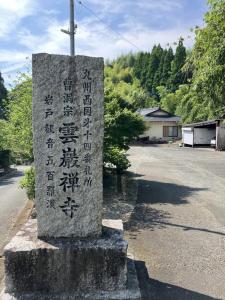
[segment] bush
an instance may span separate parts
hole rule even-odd
[[[35,198],[35,170],[32,166],[29,170],[25,171],[25,177],[20,181],[20,185],[22,189],[25,189],[29,200],[34,200]]]
[[[130,165],[129,161],[126,156],[124,151],[120,151],[122,150],[116,147],[111,147],[106,150],[108,151],[104,151],[104,158],[105,166],[108,167],[116,167],[117,172],[120,173],[124,170],[131,166]]]

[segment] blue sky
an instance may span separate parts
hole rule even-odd
[[[82,0],[85,7],[76,2],[76,20],[78,24],[78,28],[76,38],[76,53],[79,54],[95,56],[102,56],[105,58],[114,58],[121,54],[131,51],[136,52],[137,48],[148,52],[154,44],[161,43],[165,48],[168,43],[172,45],[182,36],[185,38],[185,43],[187,47],[192,47],[194,38],[190,32],[190,28],[196,25],[203,26],[203,18],[204,14],[207,9],[207,0],[122,0],[118,1],[112,0]],[[60,31],[61,28],[68,29],[69,19],[68,11],[69,7],[69,0],[12,0],[8,1],[4,0],[0,0],[0,68],[7,85],[15,78],[17,71],[23,70],[24,66],[28,63],[32,53],[45,52],[50,53],[69,54],[69,37]],[[106,24],[115,30],[111,31],[87,8],[91,9],[99,18],[103,19]],[[128,43],[122,36],[129,40],[132,44]],[[114,31],[120,33],[120,35],[116,34]]]

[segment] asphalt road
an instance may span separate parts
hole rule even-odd
[[[198,300],[225,299],[225,154],[206,149],[180,148],[176,146],[135,146],[130,149],[129,155],[132,165],[130,172],[135,174],[138,183],[137,188],[137,202],[131,215],[127,227],[126,236],[129,241],[129,247],[135,258],[142,291],[143,300]]]
[[[8,239],[12,226],[13,226],[17,216],[21,212],[25,205],[27,200],[26,195],[24,190],[19,187],[19,182],[23,176],[25,167],[19,167],[17,171],[14,172],[9,175],[0,178],[0,250]]]

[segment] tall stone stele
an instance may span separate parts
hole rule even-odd
[[[140,300],[140,295],[134,265],[127,263],[127,243],[124,239],[122,221],[102,220],[102,204],[103,192],[102,181],[103,159],[103,117],[104,113],[103,78],[104,63],[102,58],[96,58],[81,56],[72,57],[68,56],[43,54],[34,54],[33,59],[33,119],[34,153],[36,177],[35,203],[37,211],[37,220],[30,219],[5,248],[4,252],[5,260],[5,289],[0,296],[1,300],[99,300],[115,299],[120,300]]]
[[[103,140],[103,123],[104,107],[103,73],[104,63],[102,58],[79,56],[74,57],[58,55],[38,54],[33,56],[33,121],[34,143],[34,153],[36,176],[36,185],[35,202],[37,210],[38,232],[38,237],[96,237],[101,234],[102,214],[102,200],[103,196],[102,178],[103,160],[102,156]]]

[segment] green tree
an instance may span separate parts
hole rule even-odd
[[[120,95],[113,89],[105,89],[105,123],[104,146],[104,162],[106,165],[109,164],[116,166],[117,170],[120,171],[127,168],[129,166],[129,162],[125,154],[125,150],[129,150],[129,144],[134,138],[139,136],[145,129],[143,121],[141,117],[137,114],[133,112],[129,109],[129,103],[122,99]]]
[[[198,104],[205,104],[205,110],[207,113],[208,118],[212,118],[222,116],[225,110],[225,45],[224,41],[225,23],[225,0],[209,0],[209,10],[205,15],[205,27],[201,29],[196,27],[196,42],[192,54],[192,60],[194,65],[193,84],[196,88],[198,96]]]
[[[188,56],[185,64],[183,67],[183,71],[190,74],[193,73],[193,77],[189,84],[181,86],[175,94],[179,94],[179,101],[176,109],[176,113],[181,115],[183,123],[188,123],[206,120],[225,116],[225,47],[224,43],[225,21],[225,0],[209,0],[209,10],[205,15],[205,28],[195,28],[196,37],[193,51]]]
[[[201,101],[200,102],[198,93],[196,91],[195,87],[192,85],[181,85],[179,89],[180,90],[175,91],[179,101],[176,110],[176,114],[180,115],[182,118],[182,123],[188,123],[197,122],[208,119],[208,115],[210,111],[210,108],[206,100],[205,101]]]
[[[32,79],[28,75],[22,74],[18,79],[16,86],[13,88],[8,97],[9,99],[7,107],[7,119],[4,124],[5,143],[4,147],[11,150],[12,154],[13,154],[17,157],[19,157],[32,160],[33,156],[32,127]]]
[[[165,59],[167,52],[167,50],[163,50],[162,54],[160,58],[160,61],[159,66],[154,76],[152,88],[152,93],[158,101],[159,99],[159,95],[157,89],[158,86],[160,86],[161,80],[162,80],[164,64],[165,63]]]
[[[144,107],[148,107],[151,103],[156,101],[152,98],[149,94],[141,85],[140,80],[136,78],[134,69],[129,67],[123,68],[122,58],[118,58],[120,59],[120,63],[118,64],[116,59],[112,64],[108,64],[105,68],[105,85],[106,89],[115,90],[121,97],[123,99],[129,104],[129,110],[135,111],[140,108]],[[127,58],[124,55],[123,59]]]
[[[162,55],[163,55],[163,50],[161,46],[159,44],[158,46],[154,46],[152,50],[149,62],[146,81],[145,88],[149,91],[150,95],[157,98],[157,96],[156,92],[154,88],[154,78],[157,71],[159,67]]]
[[[0,71],[0,117],[1,119],[4,115],[4,109],[3,100],[7,98],[7,90],[4,85],[4,78],[3,80],[2,75]]]
[[[161,99],[160,103],[162,108],[167,111],[173,114],[175,114],[176,109],[178,102],[178,100],[176,94],[169,91],[163,86],[161,86],[157,88]]]
[[[174,58],[174,56],[172,48],[170,47],[166,52],[164,61],[162,74],[161,77],[160,85],[166,86],[166,85],[171,74],[171,65]]]
[[[184,39],[180,38],[178,45],[176,49],[175,55],[171,65],[171,75],[168,81],[168,84],[167,84],[169,88],[172,92],[176,91],[179,87],[180,84],[184,84],[185,82],[185,76],[183,72],[182,73],[182,69],[185,63],[186,59],[186,49],[183,44],[183,40]]]
[[[146,55],[144,52],[139,52],[137,55],[134,65],[134,73],[136,77],[140,80],[142,79],[142,73],[145,66],[144,66]]]

